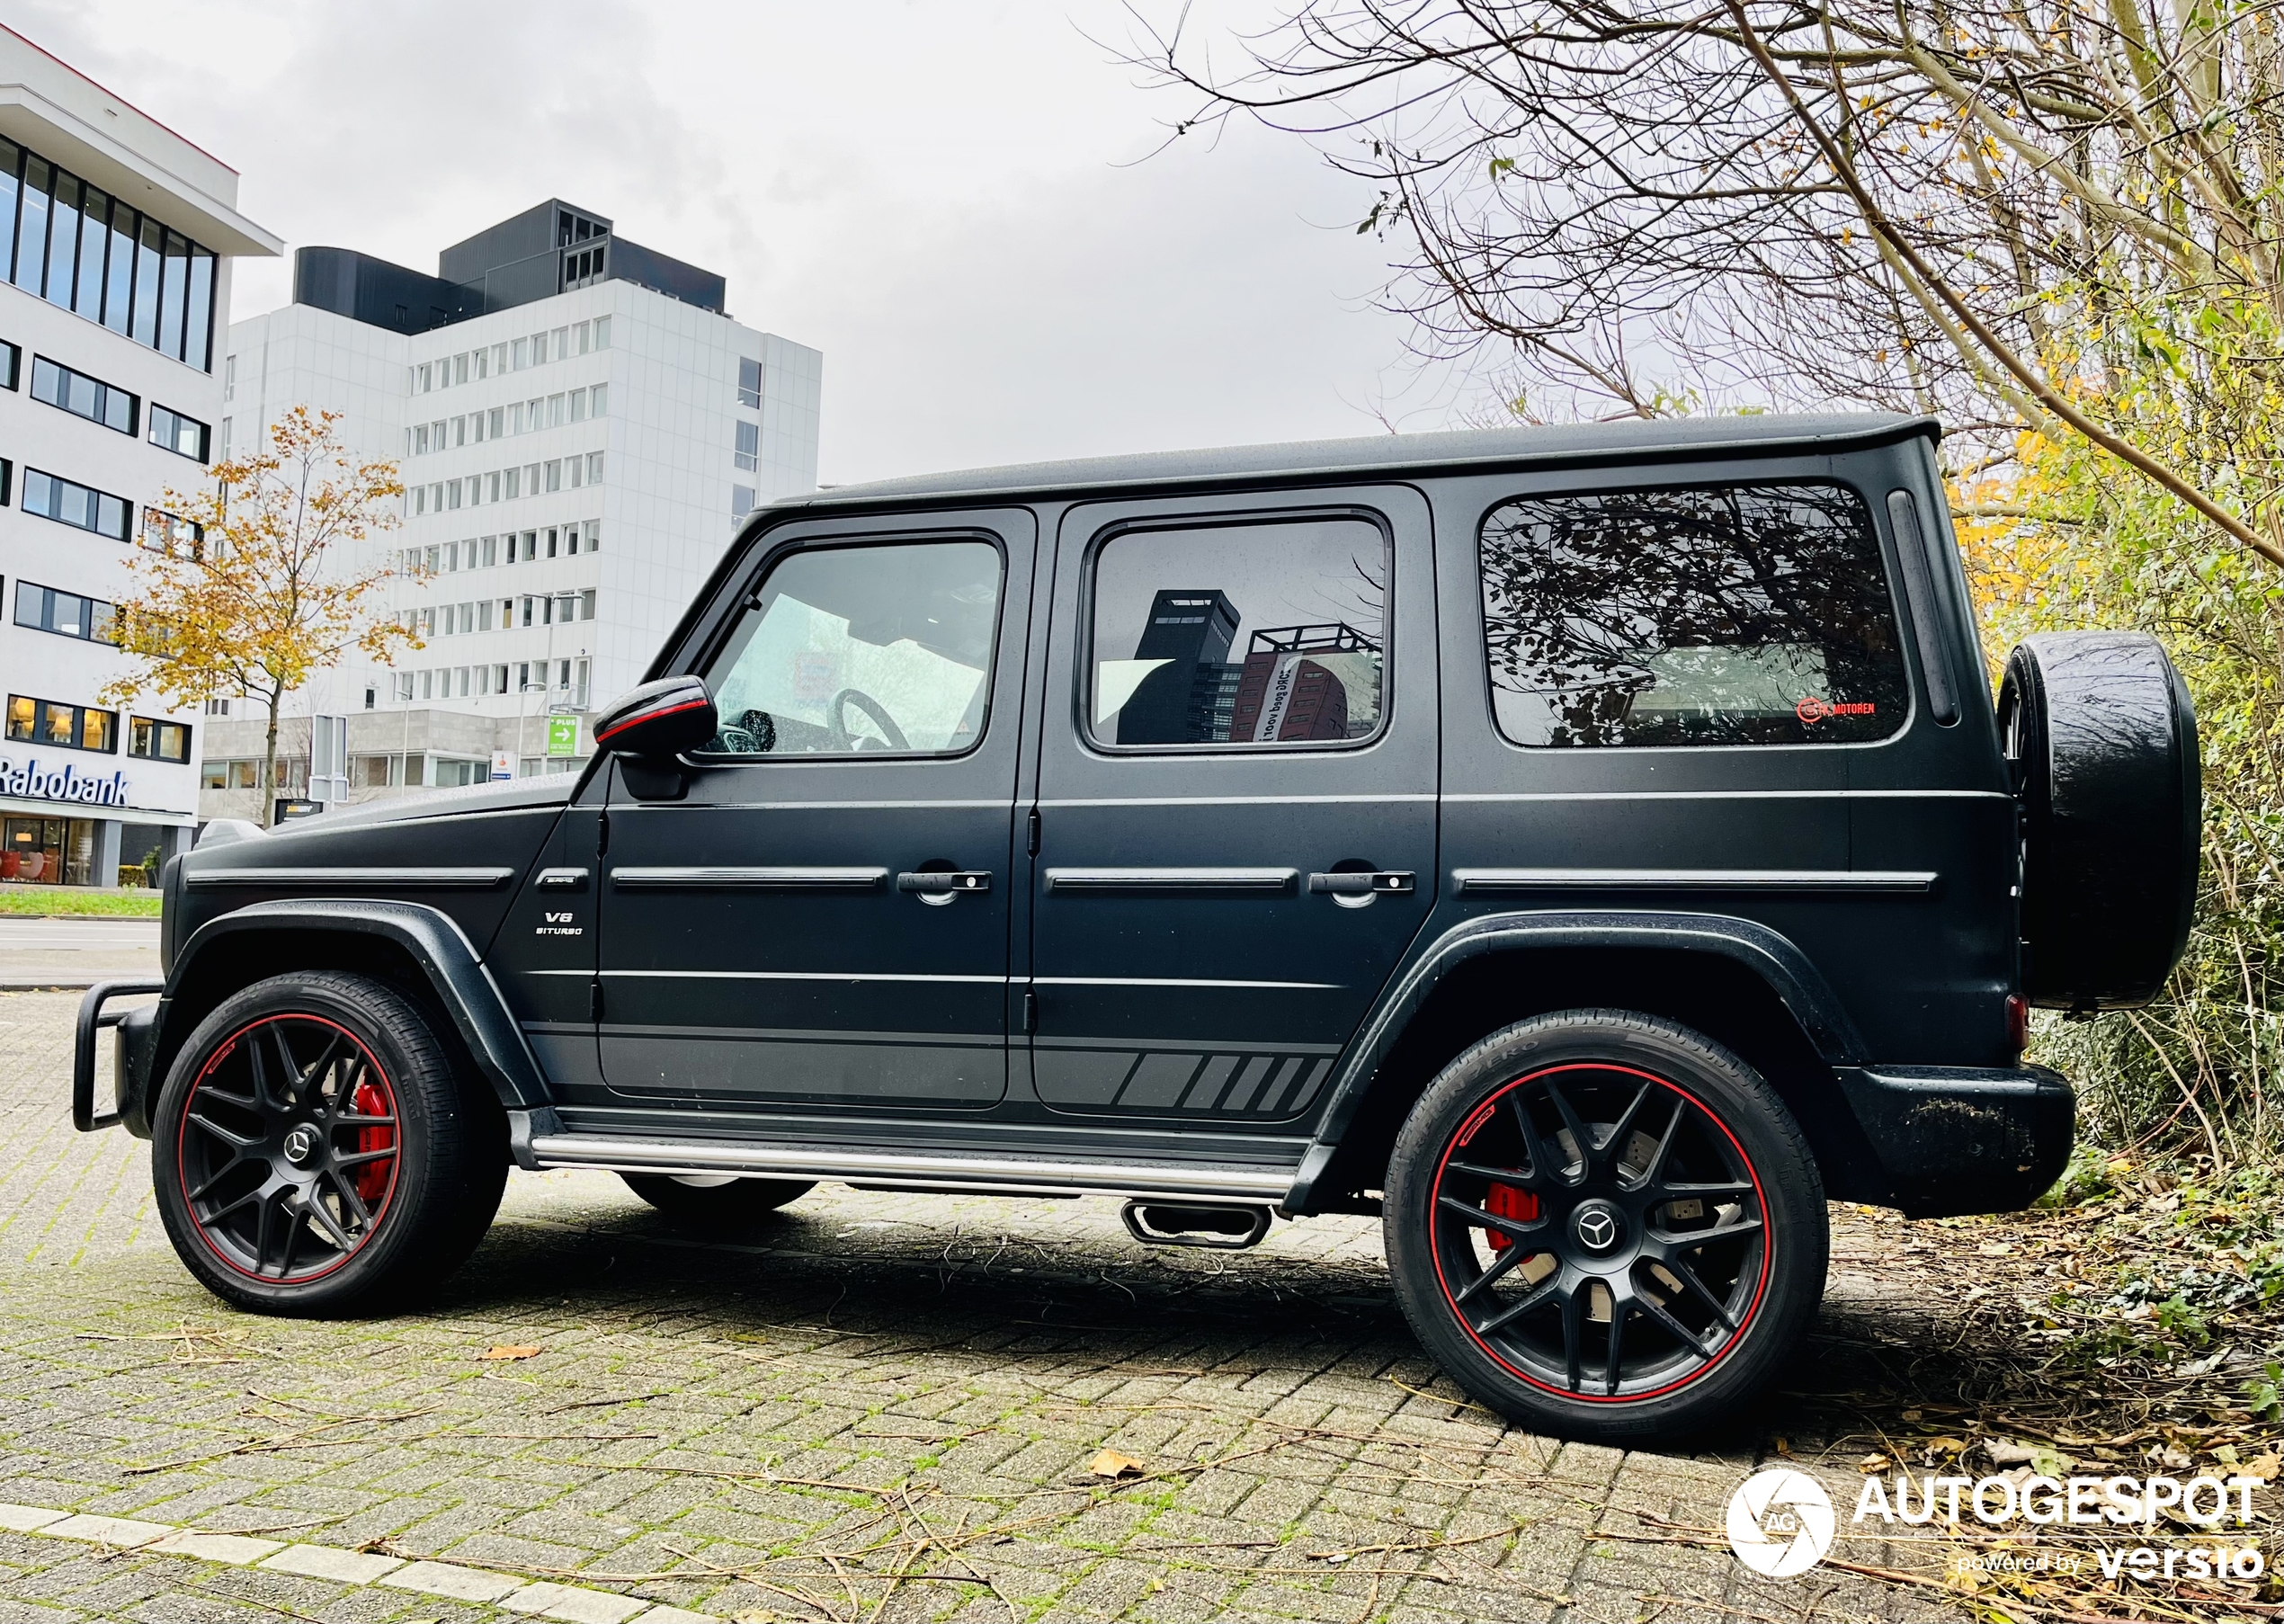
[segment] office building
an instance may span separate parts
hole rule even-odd
[[[215,361],[234,257],[280,254],[282,242],[236,211],[237,172],[13,32],[0,27],[0,691],[6,709],[0,740],[0,882],[113,885],[120,869],[183,845],[198,812],[197,751],[204,717],[174,710],[149,693],[125,706],[105,705],[100,692],[124,667],[108,635],[130,549],[175,534],[164,494],[202,487],[223,406]]]
[[[576,767],[592,752],[591,711],[635,683],[753,507],[815,486],[822,355],[741,324],[726,314],[724,278],[619,236],[609,219],[553,199],[442,251],[434,276],[342,248],[298,249],[291,305],[230,326],[223,354],[222,440],[241,452],[292,405],[334,410],[353,451],[399,461],[407,488],[401,528],[377,537],[352,566],[414,565],[392,584],[389,610],[416,629],[425,647],[400,653],[395,669],[351,665],[321,675],[294,701],[285,790],[330,802]],[[254,816],[260,718],[236,717],[210,727],[203,770],[207,816]],[[338,745],[310,718],[345,718]]]

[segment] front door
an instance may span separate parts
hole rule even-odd
[[[1008,888],[1022,671],[1034,543],[1029,513],[945,517],[938,529],[887,533],[846,521],[798,527],[771,549],[701,669],[722,720],[681,801],[635,799],[613,774],[601,900],[601,1064],[612,1092],[643,1101],[696,1101],[725,1108],[988,1106],[1005,1092],[1008,991]]]
[[[1273,1129],[1317,1104],[1334,1065],[1424,920],[1436,888],[1436,707],[1433,605],[1427,506],[1415,491],[1395,488],[1078,507],[1062,522],[1041,748],[1031,965],[1036,1028],[1030,1052],[1038,1096],[1056,1112]]]

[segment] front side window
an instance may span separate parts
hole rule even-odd
[[[980,540],[832,547],[792,553],[773,566],[729,642],[705,674],[723,720],[707,753],[745,756],[833,756],[886,753],[949,756],[970,749],[985,729],[1003,576],[1000,550]]]
[[[1515,499],[1494,509],[1482,524],[1480,551],[1491,697],[1498,730],[1513,744],[1544,747],[1846,744],[1885,738],[1903,726],[1909,695],[1888,585],[1869,509],[1853,490],[1806,483],[1619,492]]]
[[[1370,521],[1344,516],[1175,530],[1133,530],[1112,537],[1096,551],[1093,577],[1092,666],[1087,713],[1095,742],[1113,745],[1282,745],[1341,743],[1366,738],[1378,731],[1384,707],[1389,548],[1385,531]]]

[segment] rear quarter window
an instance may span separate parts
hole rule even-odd
[[[1909,692],[1887,574],[1868,506],[1852,488],[1802,482],[1519,497],[1493,509],[1480,530],[1480,556],[1491,698],[1498,731],[1511,742],[1533,748],[1844,744],[1887,738],[1903,726]]]

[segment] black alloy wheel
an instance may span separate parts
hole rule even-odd
[[[1469,1389],[1526,1424],[1574,1436],[1623,1438],[1683,1432],[1732,1406],[1786,1352],[1820,1296],[1826,1246],[1821,1190],[1800,1130],[1765,1082],[1734,1055],[1673,1023],[1624,1012],[1579,1011],[1542,1017],[1496,1034],[1455,1061],[1422,1098],[1401,1138],[1388,1182],[1388,1246],[1407,1313],[1427,1344]]]
[[[154,1194],[178,1255],[209,1289],[240,1307],[263,1312],[315,1314],[390,1307],[442,1280],[475,1248],[497,1207],[507,1170],[504,1115],[490,1088],[465,1073],[462,1052],[440,1033],[441,1020],[401,989],[364,976],[318,970],[270,977],[226,998],[192,1033],[171,1064],[153,1116]]]
[[[339,1022],[310,1013],[260,1015],[222,1040],[194,1080],[175,1132],[183,1200],[201,1236],[222,1263],[255,1280],[296,1284],[315,1280],[340,1268],[370,1239],[387,1215],[397,1181],[399,1145],[395,1089],[371,1048]]]

